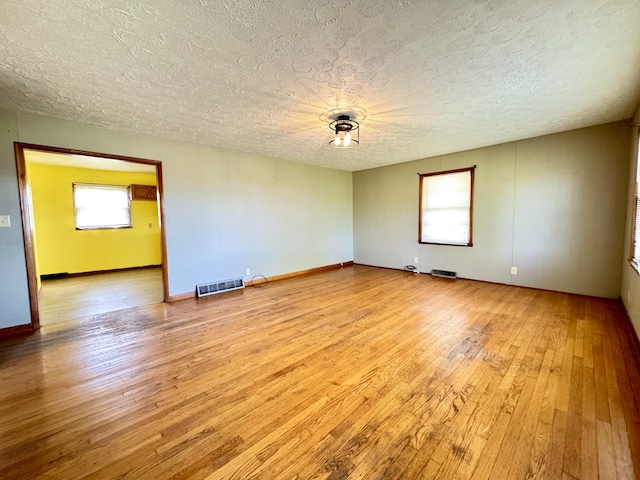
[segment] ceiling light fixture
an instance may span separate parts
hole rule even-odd
[[[359,145],[359,123],[350,119],[349,115],[339,115],[337,119],[329,124],[329,128],[335,133],[335,138],[329,142],[329,145],[335,148],[352,148]]]

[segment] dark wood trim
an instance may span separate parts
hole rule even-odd
[[[162,278],[163,292],[163,302],[170,302],[168,271],[168,259],[166,243],[165,209],[164,202],[163,177],[162,162],[158,162],[155,164],[156,172],[157,194],[157,199],[158,213],[160,225],[161,247]]]
[[[476,166],[469,169],[471,178],[470,179],[471,184],[470,185],[470,196],[469,219],[469,239],[468,246],[471,247],[473,246],[473,223],[474,201],[474,194],[475,176],[475,172]]]
[[[418,214],[419,218],[418,225],[419,229],[418,230],[418,243],[422,243],[421,238],[422,240],[422,212],[423,190],[423,178],[420,173],[418,177],[419,181],[419,186],[418,209]]]
[[[135,157],[124,156],[120,155],[86,151],[66,148],[56,147],[41,145],[16,142],[14,143],[24,149],[28,149],[37,150],[55,153],[78,155],[124,161],[141,164],[145,164],[155,166],[161,163],[161,161],[144,159]]]
[[[32,222],[32,207],[28,187],[28,182],[26,170],[26,164],[24,156],[24,148],[21,143],[15,142],[14,147],[18,177],[23,233],[29,297],[31,318],[31,326],[32,330],[37,330],[40,328],[37,278],[35,264],[35,255],[33,239]]]
[[[33,324],[25,324],[23,325],[19,325],[0,329],[0,338],[8,337],[13,336],[30,334],[34,332]]]
[[[353,260],[341,263],[328,265],[320,267],[287,273],[270,277],[266,277],[266,280],[270,282],[277,281],[308,274],[316,273],[348,267],[352,267],[354,264]],[[260,285],[266,282],[262,276],[259,280],[245,282],[245,286]]]
[[[193,291],[171,296],[169,296],[168,302],[171,303],[183,300],[196,298],[196,294],[195,290]]]
[[[417,174],[421,177],[426,177],[431,176],[448,174],[465,172],[466,171],[472,171],[476,169],[478,165],[475,165],[471,167],[466,167],[462,168],[449,170],[445,171],[440,171],[428,173],[423,173]]]
[[[445,246],[466,247],[473,247],[473,243],[463,244],[442,243],[432,242],[425,242],[419,241],[418,243],[422,245],[438,245]]]
[[[419,172],[419,219],[418,224],[419,228],[418,237],[418,243],[426,245],[441,245],[450,246],[473,247],[473,222],[474,200],[475,170],[477,165],[458,169],[421,174]],[[422,242],[422,213],[423,181],[424,177],[443,175],[457,173],[468,172],[470,173],[470,195],[469,218],[469,238],[467,243],[463,244],[458,244],[434,242]]]
[[[38,150],[55,153],[78,155],[124,161],[155,166],[158,192],[158,202],[161,244],[163,289],[163,301],[169,301],[168,265],[167,260],[163,186],[162,165],[161,161],[111,154],[33,144],[18,142],[14,142],[14,147],[18,176],[23,231],[31,313],[32,329],[36,330],[40,328],[38,301],[38,294],[32,226],[32,209],[28,192],[28,181],[26,171],[26,162],[24,156],[24,149]]]

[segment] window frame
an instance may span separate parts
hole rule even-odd
[[[477,166],[469,167],[423,174],[419,174],[419,218],[418,243],[423,244],[468,247],[473,247],[473,221],[474,199],[474,184],[475,170]],[[429,242],[422,241],[423,211],[424,178],[465,172],[469,172],[470,176],[470,191],[469,214],[469,226],[468,243]]]
[[[633,269],[640,275],[640,201],[640,131],[638,131],[638,136],[636,148],[636,166],[634,186],[634,196],[632,218],[629,258],[628,260]]]
[[[105,230],[116,230],[133,228],[132,222],[131,201],[131,192],[130,185],[106,184],[101,184],[81,182],[72,182],[72,193],[74,212],[74,219],[75,229],[78,231]],[[85,187],[90,187],[116,189],[126,191],[127,202],[128,224],[86,226],[78,226],[78,211],[76,193],[76,186]]]

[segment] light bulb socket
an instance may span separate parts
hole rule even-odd
[[[359,145],[359,122],[350,119],[349,115],[339,115],[337,119],[329,124],[329,128],[335,133],[335,138],[329,142],[329,145],[335,148],[353,148]],[[346,138],[348,136],[352,138]]]

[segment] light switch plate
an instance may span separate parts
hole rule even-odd
[[[10,227],[10,216],[8,215],[0,215],[0,227]]]

